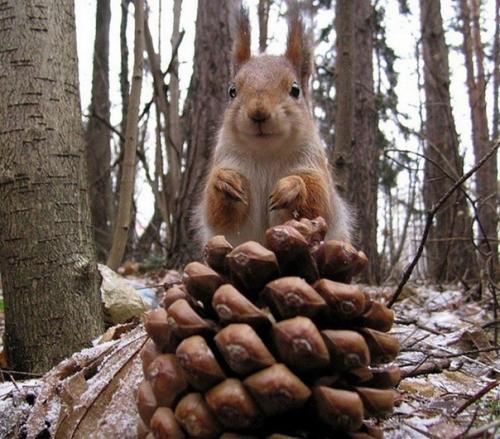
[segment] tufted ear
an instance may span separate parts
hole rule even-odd
[[[241,7],[239,15],[236,22],[235,37],[233,47],[233,74],[234,76],[244,63],[250,59],[251,55],[251,31],[248,12],[248,9]]]
[[[301,87],[305,90],[308,88],[308,82],[313,70],[312,47],[310,36],[306,31],[305,27],[300,15],[298,5],[291,5],[288,14],[288,31],[287,48],[284,56],[291,62],[295,69],[299,78]]]

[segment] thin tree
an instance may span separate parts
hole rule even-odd
[[[462,22],[463,50],[465,60],[467,83],[472,129],[472,139],[476,164],[489,149],[491,145],[489,134],[486,106],[486,82],[484,70],[484,55],[480,27],[480,2],[476,0],[460,0],[460,17]],[[497,208],[497,163],[496,154],[476,173],[476,188],[478,203],[477,211],[480,224],[479,233],[480,247],[483,253],[490,256],[493,272],[495,272],[498,259],[497,228],[498,223]]]
[[[173,210],[176,197],[178,198],[181,181],[181,156],[184,139],[179,107],[180,103],[179,66],[176,48],[182,37],[180,30],[180,19],[182,4],[182,0],[174,0],[173,9],[173,21],[172,32],[170,40],[172,51],[172,59],[170,63],[168,92],[169,90],[169,102],[168,125],[165,130],[168,134],[167,152],[168,164],[168,188],[163,188],[165,194],[169,193],[167,200],[171,211]]]
[[[500,71],[500,0],[496,0],[495,5],[495,29],[493,47],[493,114],[492,121],[493,119],[492,136],[493,140],[496,141],[499,137],[500,120],[499,113]]]
[[[122,168],[118,210],[117,214],[112,246],[108,257],[107,264],[110,268],[116,270],[121,262],[124,254],[131,224],[131,215],[135,176],[135,168],[138,132],[138,119],[142,84],[143,70],[144,35],[144,0],[134,0],[135,12],[134,62],[132,78],[132,84],[128,104],[128,108]]]
[[[5,346],[10,365],[18,371],[44,372],[71,353],[89,344],[103,330],[103,318],[99,290],[99,276],[96,264],[86,187],[85,143],[80,108],[74,10],[74,1],[58,1],[38,0],[35,15],[32,5],[25,2],[9,2],[9,7],[0,9],[0,21],[4,24],[0,48],[4,58],[0,68],[0,93],[3,97],[0,104],[0,261],[5,301]]]
[[[111,157],[110,143],[111,135],[109,128],[110,114],[109,83],[109,36],[111,13],[110,0],[97,0],[96,7],[96,33],[94,47],[92,90],[91,101],[89,109],[89,119],[86,131],[86,139],[87,143],[86,156],[88,172],[90,203],[97,254],[99,260],[105,260],[111,244],[111,228],[113,208],[111,173],[110,175]]]
[[[128,104],[130,84],[129,79],[129,53],[127,39],[128,17],[128,10],[131,0],[121,0],[121,10],[120,33],[120,56],[121,54],[120,63],[120,92],[122,104],[121,134],[125,133],[128,110]],[[124,138],[120,141],[121,149],[123,148]],[[118,181],[120,181],[120,171],[118,174]],[[117,197],[118,193],[116,193]]]
[[[262,54],[266,50],[268,41],[268,23],[270,8],[273,0],[259,0],[258,5],[258,13],[259,35],[259,50]]]
[[[459,144],[452,112],[449,89],[450,79],[448,60],[448,50],[445,41],[441,12],[441,4],[439,0],[420,0],[420,13],[423,59],[425,103],[425,152],[427,159],[424,165],[424,180],[423,195],[425,208],[429,211],[451,185],[446,173],[458,179],[463,173],[463,160],[459,151]],[[436,215],[435,221],[431,228],[426,246],[427,262],[430,278],[438,282],[464,280],[468,278],[477,278],[478,271],[474,249],[472,243],[472,223],[464,193],[457,191]]]
[[[227,100],[227,89],[230,79],[230,58],[232,43],[232,24],[238,0],[200,0],[198,5],[196,27],[193,73],[186,102],[187,106],[184,113],[186,118],[186,137],[187,147],[184,158],[186,164],[182,176],[179,196],[177,197],[167,258],[169,266],[180,266],[190,260],[199,257],[200,249],[194,240],[194,227],[192,213],[199,200],[199,196],[212,151],[216,141],[216,135]]]

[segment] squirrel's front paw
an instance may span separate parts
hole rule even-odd
[[[290,175],[279,180],[269,198],[269,206],[270,210],[288,209],[292,212],[300,210],[306,201],[307,193],[307,189],[303,179],[299,176],[295,175]]]
[[[220,192],[226,197],[232,201],[241,202],[248,205],[248,197],[244,189],[245,185],[243,176],[237,172],[229,169],[219,169],[215,176],[213,184],[215,189]]]

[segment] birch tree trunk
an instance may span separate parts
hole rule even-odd
[[[98,0],[96,8],[96,32],[94,48],[92,94],[86,136],[87,145],[86,152],[86,157],[88,173],[90,203],[97,254],[99,260],[105,260],[111,245],[111,227],[113,211],[113,199],[110,169],[111,163],[111,156],[110,143],[111,137],[109,128],[110,112],[109,87],[109,34],[111,14],[110,0]]]
[[[457,135],[451,107],[449,90],[450,78],[448,62],[448,50],[445,41],[439,0],[420,0],[420,10],[424,71],[424,83],[426,116],[425,123],[425,135],[426,139],[425,154],[432,161],[426,161],[424,167],[424,203],[427,211],[431,208],[452,184],[442,170],[458,178],[463,174],[463,159],[460,154]],[[427,241],[426,250],[429,274],[432,279],[439,282],[447,282],[470,278],[478,279],[478,268],[472,242],[472,222],[464,194],[457,190],[437,214]]]
[[[96,265],[86,188],[85,144],[80,109],[74,11],[73,1],[38,0],[36,8],[28,2],[10,0],[3,2],[0,12],[2,27],[0,75],[0,222],[0,262],[5,300],[5,345],[10,364],[14,370],[42,373],[73,352],[89,345],[91,339],[103,331],[103,319],[99,290],[99,276]]]

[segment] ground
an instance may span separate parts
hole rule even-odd
[[[500,363],[494,333],[495,320],[490,306],[491,300],[486,294],[451,287],[446,289],[428,286],[406,287],[400,300],[395,304],[396,320],[392,333],[401,341],[401,352],[397,361],[406,377],[399,385],[401,399],[392,416],[377,422],[385,429],[385,438],[452,438],[499,437],[500,426]],[[30,424],[33,428],[47,416],[38,403],[32,411],[29,399],[35,393],[42,393],[43,398],[58,408],[51,415],[52,422],[56,422],[59,411],[58,405],[63,398],[54,389],[63,383],[72,393],[72,397],[81,405],[82,400],[98,405],[107,404],[97,420],[87,414],[92,412],[92,406],[82,415],[76,410],[70,414],[81,429],[86,425],[99,426],[113,435],[121,431],[124,437],[134,437],[131,428],[135,421],[133,389],[141,375],[137,353],[145,338],[141,326],[131,329],[126,327],[114,334],[115,339],[124,333],[121,339],[108,341],[76,358],[70,372],[49,374],[42,380],[0,385],[0,436],[8,438],[14,424],[19,425],[31,410]],[[394,291],[393,287],[376,288],[366,287],[374,296],[387,298]],[[94,374],[74,373],[90,365],[99,371]],[[8,414],[14,405],[18,407],[16,414]],[[115,371],[106,368],[105,364],[114,364]],[[128,402],[116,403],[120,398],[125,398]],[[121,413],[119,407],[126,407],[128,411]],[[114,397],[105,396],[115,390]]]

